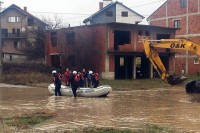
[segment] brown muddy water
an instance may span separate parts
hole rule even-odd
[[[155,124],[164,127],[168,127],[172,129],[180,131],[195,132],[200,132],[200,94],[194,95],[186,94],[183,87],[174,87],[166,89],[162,88],[154,90],[140,90],[124,92],[115,91],[111,93],[108,97],[104,98],[86,98],[60,97],[50,96],[48,92],[47,88],[33,88],[23,87],[15,88],[6,86],[8,87],[0,87],[0,117],[8,117],[25,113],[40,111],[46,111],[57,112],[56,117],[52,119],[40,124],[33,127],[32,130],[43,131],[54,131],[58,130],[61,131],[69,129],[80,128],[91,126],[106,127],[128,128],[133,129],[137,128],[145,124]]]

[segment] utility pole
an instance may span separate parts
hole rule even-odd
[[[2,49],[2,34],[1,21],[2,13],[1,15],[2,6],[3,2],[1,0],[0,2],[0,76],[3,75],[3,67],[2,54],[3,54]]]

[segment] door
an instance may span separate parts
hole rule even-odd
[[[115,79],[132,79],[133,77],[133,57],[131,56],[115,56]]]

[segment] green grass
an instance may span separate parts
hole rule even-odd
[[[12,117],[4,119],[6,125],[7,124],[9,126],[13,126],[21,129],[28,128],[30,126],[32,126],[43,122],[49,119],[53,118],[54,115],[52,113],[48,113],[42,112],[40,113],[26,114],[19,116]]]
[[[96,127],[88,127],[81,129],[75,129],[71,131],[65,132],[68,133],[180,133],[182,132],[175,131],[170,129],[166,127],[162,127],[157,125],[149,124],[147,124],[143,126],[142,125],[141,129],[136,130],[126,129],[109,128],[100,127],[102,128]]]
[[[162,79],[157,78],[155,79],[148,79],[132,80],[102,80],[100,81],[100,85],[110,85],[113,89],[114,90],[119,91],[136,90],[144,90],[156,88],[170,87],[170,85],[169,85],[161,80]]]
[[[146,124],[143,128],[133,132],[134,133],[178,133],[178,132],[165,127],[157,126],[159,125]]]
[[[129,129],[119,129],[109,128],[105,128],[91,127],[86,127],[88,128],[78,129],[73,129],[75,130],[68,132],[71,133],[133,133],[133,131]]]

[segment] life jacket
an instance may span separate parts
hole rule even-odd
[[[81,73],[80,76],[81,79],[84,80],[84,73]]]
[[[60,73],[58,73],[58,76],[59,80],[62,80],[62,74]]]
[[[66,71],[65,73],[65,77],[68,78],[70,77],[70,71]]]
[[[74,80],[78,82],[80,81],[80,75],[78,74],[76,74]]]
[[[94,74],[95,80],[99,80],[98,75],[98,73],[96,73]]]

